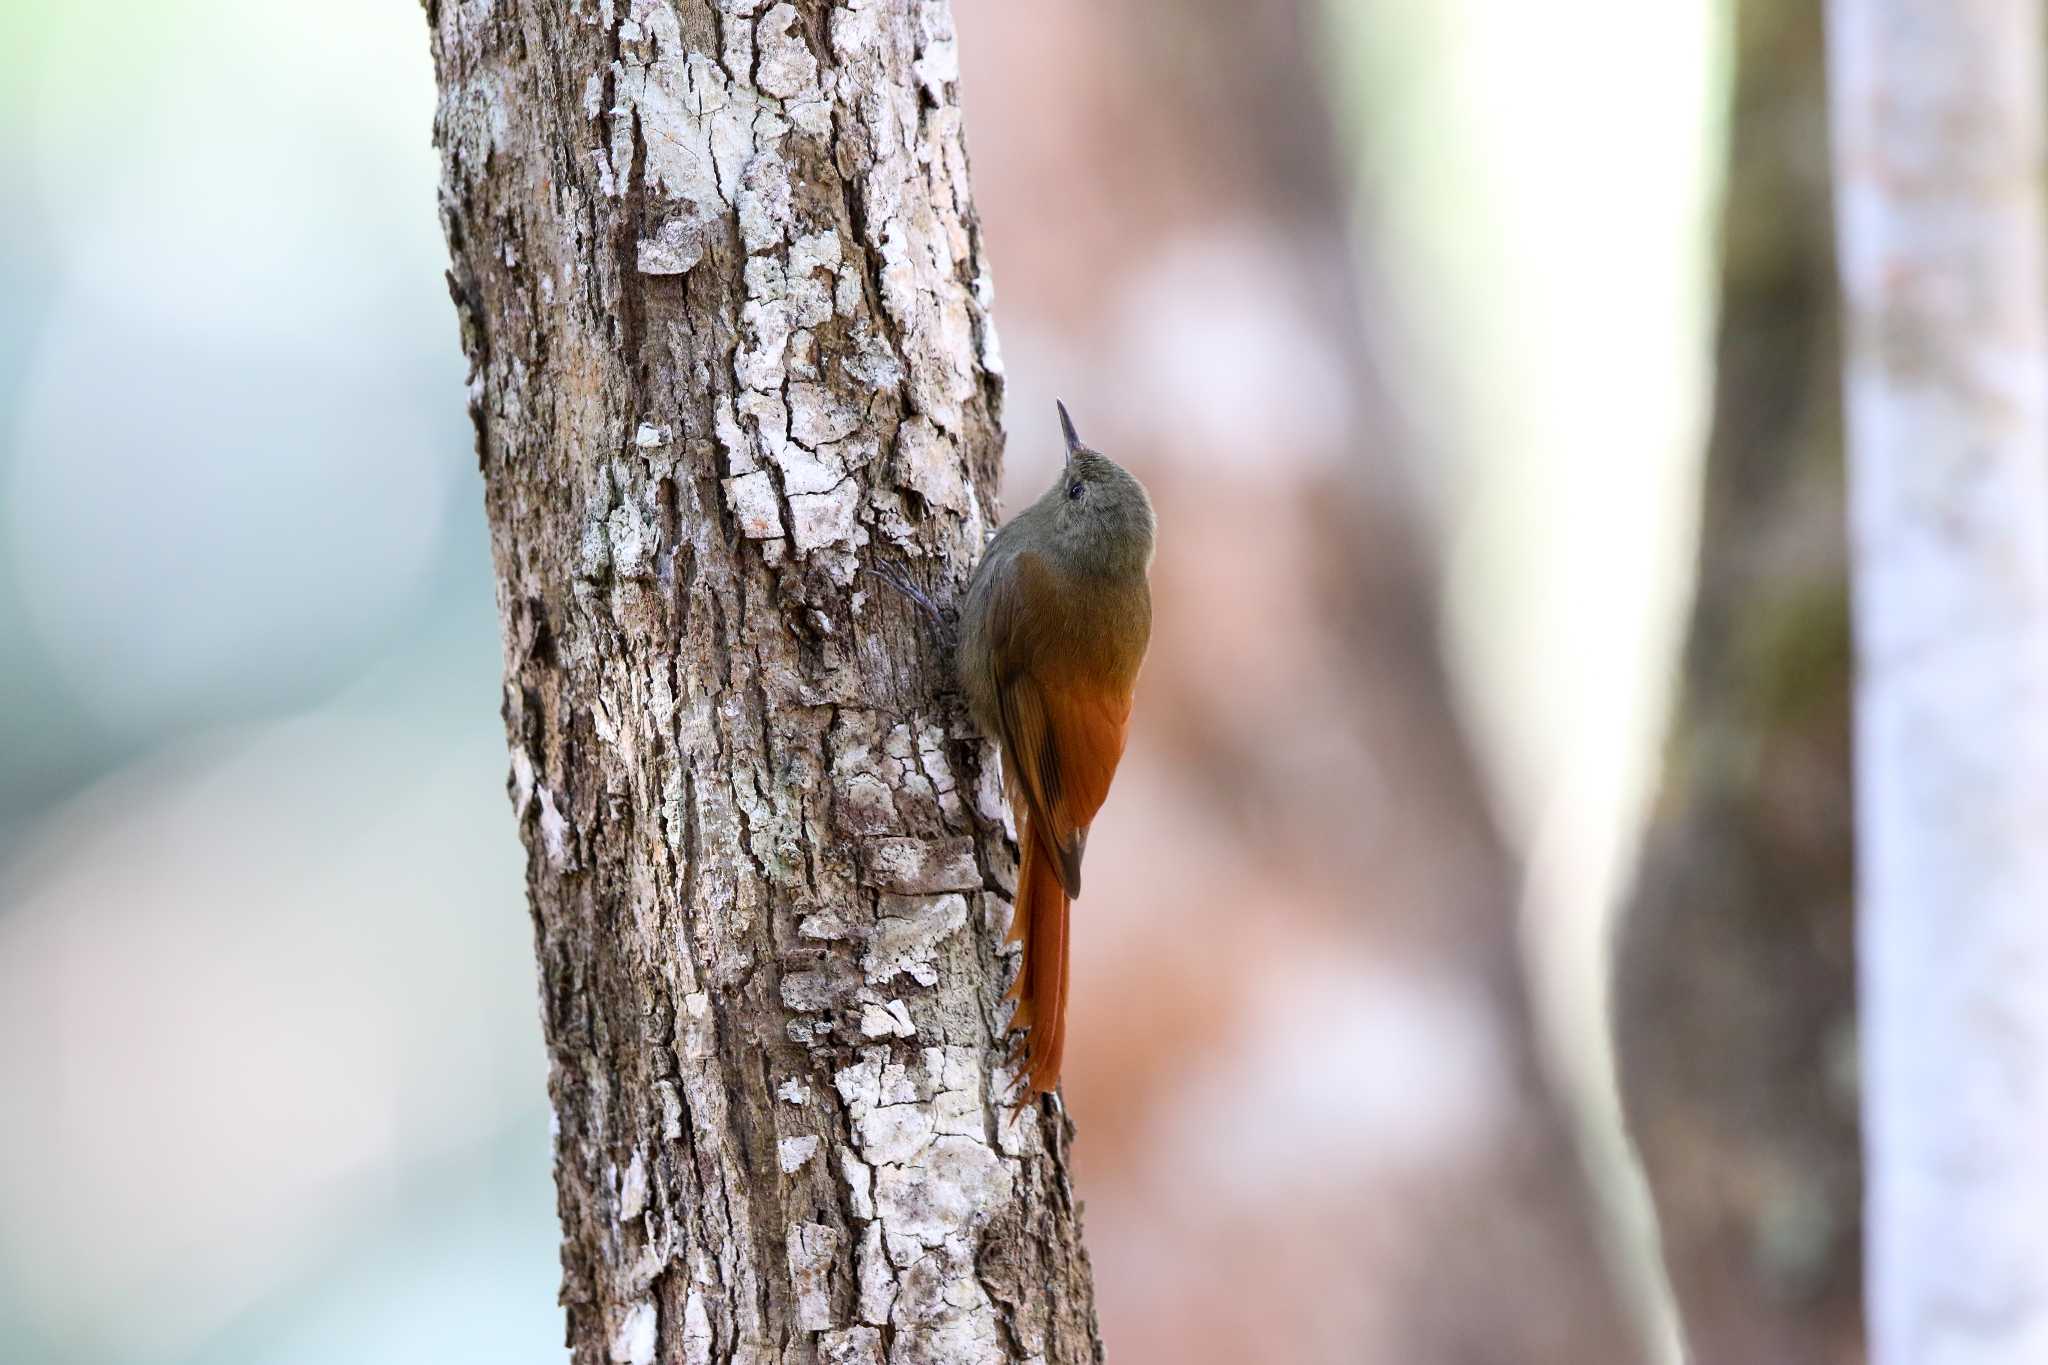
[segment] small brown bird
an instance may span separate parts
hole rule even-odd
[[[1003,526],[988,547],[967,590],[961,615],[957,663],[961,684],[977,721],[999,743],[1018,821],[1020,864],[1011,938],[1024,940],[1022,966],[1009,994],[1019,1001],[1010,1026],[1030,1031],[1023,1046],[1022,1103],[1055,1089],[1061,1072],[1068,978],[1070,901],[1079,895],[1088,829],[1105,799],[1122,753],[1136,679],[1148,645],[1151,617],[1148,571],[1153,557],[1155,517],[1144,487],[1119,465],[1082,444],[1062,402],[1058,408],[1069,456],[1055,487]]]

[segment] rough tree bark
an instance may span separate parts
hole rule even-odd
[[[1871,1346],[1879,1364],[2048,1360],[2048,1166],[2039,1157],[2048,1115],[2048,551],[2048,214],[2044,214],[2043,10],[2039,0],[1830,0],[1829,48],[1840,267],[1848,335],[1846,396],[1857,653],[1856,754]]]
[[[1656,1205],[1664,1255],[1693,1361],[1846,1364],[1862,1360],[1861,1167],[1856,1116],[1848,599],[1821,0],[1744,0],[1736,7],[1736,69],[1721,257],[1721,313],[1712,437],[1707,453],[1696,601],[1663,784],[1616,949],[1614,1012],[1623,1101]]]
[[[876,555],[906,564],[943,598],[961,585],[993,516],[1001,378],[961,136],[951,15],[943,0],[428,0],[441,97],[442,196],[499,581],[514,802],[526,844],[551,1074],[569,1344],[577,1361],[1072,1362],[1099,1358],[1089,1274],[1066,1170],[1064,1123],[1042,1109],[1010,1120],[997,1092],[999,943],[1015,864],[994,764],[944,693],[943,658],[908,605],[859,572]]]

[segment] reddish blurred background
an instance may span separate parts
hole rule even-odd
[[[1162,527],[1155,577],[1158,617],[1129,758],[1091,843],[1093,881],[1080,907],[1067,1099],[1083,1130],[1075,1155],[1100,1282],[1103,1335],[1118,1358],[1140,1361],[1625,1361],[1634,1349],[1600,1260],[1583,1176],[1538,1066],[1516,948],[1517,874],[1497,832],[1436,654],[1436,570],[1410,472],[1428,415],[1404,410],[1378,357],[1410,345],[1379,293],[1372,239],[1353,237],[1350,185],[1318,55],[1330,32],[1315,4],[1136,1],[1114,7],[960,5],[964,101],[1009,373],[1009,502],[1035,496],[1059,450],[1049,399],[1062,394],[1092,441],[1127,461],[1154,492]]]

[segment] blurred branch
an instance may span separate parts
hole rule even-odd
[[[1092,1291],[1056,1113],[1008,1118],[998,1099],[995,934],[1014,863],[994,775],[939,701],[943,667],[907,605],[858,573],[882,546],[942,598],[961,584],[986,531],[1000,456],[999,383],[960,129],[948,7],[713,4],[700,0],[592,18],[580,5],[432,5],[447,227],[499,579],[514,803],[525,841],[551,1071],[569,1344],[579,1364],[813,1359],[845,1365],[891,1362],[1097,1360]]]

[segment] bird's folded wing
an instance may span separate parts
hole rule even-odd
[[[1090,677],[1084,652],[1067,648],[1059,629],[1065,622],[1056,605],[1061,586],[1039,555],[1020,554],[992,585],[991,641],[1005,757],[1035,833],[1044,840],[1068,896],[1078,896],[1087,829],[1104,801],[1121,754],[1130,701],[1128,694],[1109,680]],[[1025,602],[1045,604],[1036,612],[1025,612]]]

